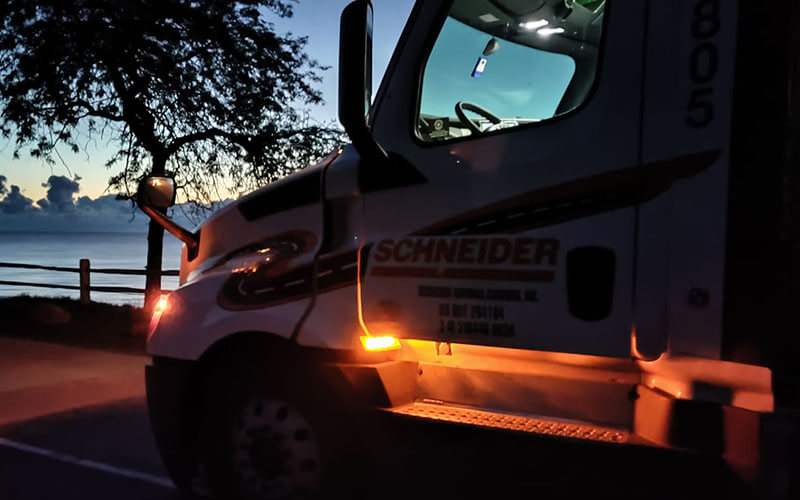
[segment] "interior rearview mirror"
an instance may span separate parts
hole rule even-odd
[[[494,36],[487,44],[482,54],[487,57],[497,52],[500,48],[500,44],[498,40]]]
[[[141,206],[146,206],[158,209],[165,209],[174,205],[176,197],[176,188],[175,181],[172,177],[151,176],[146,178],[140,183],[137,195],[137,203]]]

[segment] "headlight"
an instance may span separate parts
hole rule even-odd
[[[292,238],[283,238],[279,239],[272,239],[236,250],[221,260],[218,266],[222,266],[234,273],[253,273],[265,266],[273,265],[277,260],[293,257],[307,250],[307,246],[303,240]]]

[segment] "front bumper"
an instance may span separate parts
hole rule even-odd
[[[159,357],[154,357],[152,363],[145,367],[145,375],[148,409],[151,427],[157,446],[168,474],[179,489],[188,491],[197,468],[196,438],[200,422],[200,401],[193,392],[192,382],[196,369],[196,362]]]

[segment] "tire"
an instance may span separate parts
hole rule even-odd
[[[204,403],[204,416],[201,437],[201,458],[207,477],[209,488],[215,498],[230,500],[333,498],[362,498],[363,472],[367,461],[360,445],[355,417],[345,410],[341,393],[333,389],[321,374],[322,369],[295,356],[248,352],[230,356],[214,368]]]

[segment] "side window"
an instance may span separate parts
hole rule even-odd
[[[588,97],[596,77],[607,0],[455,0],[430,54],[423,73],[419,112],[416,121],[416,134],[425,142],[445,141],[543,121],[565,114],[581,105]]]

